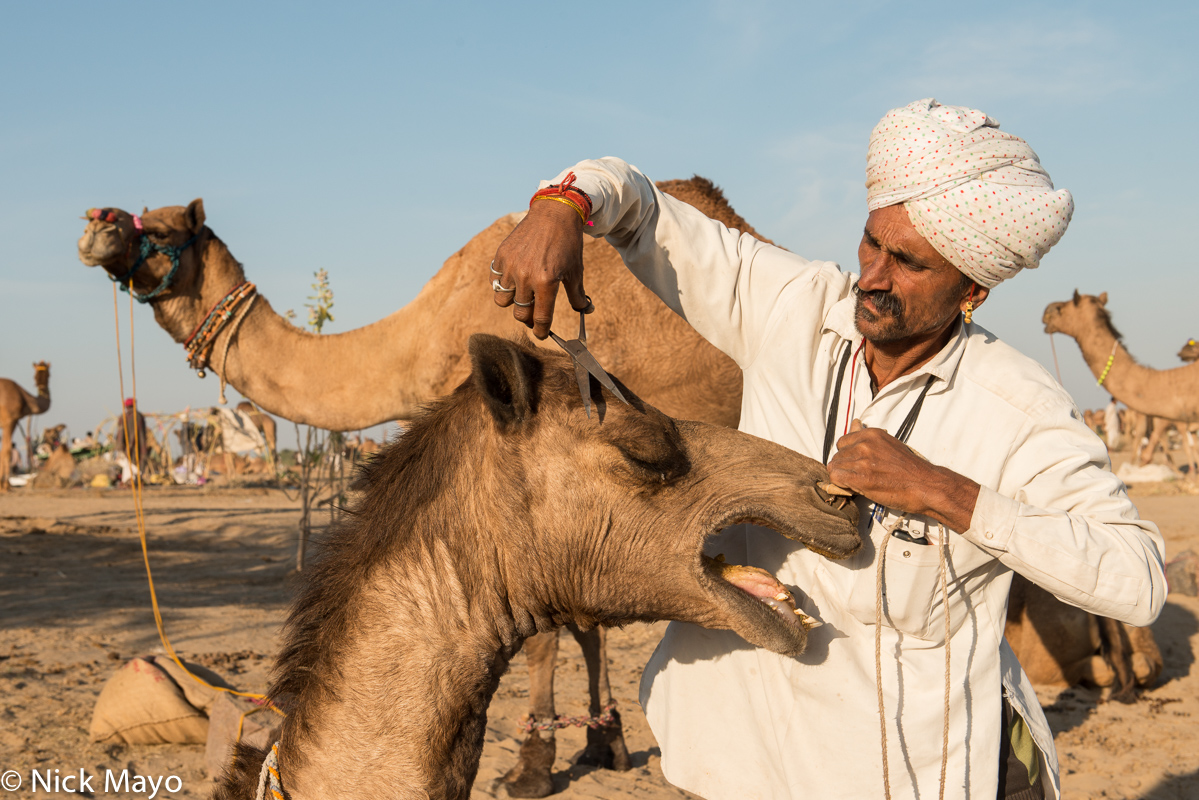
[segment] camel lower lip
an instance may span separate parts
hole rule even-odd
[[[820,625],[819,621],[805,614],[798,608],[790,591],[776,578],[765,570],[755,567],[726,563],[720,555],[714,559],[704,556],[703,561],[706,572],[726,585],[733,587],[746,596],[763,604],[774,611],[783,623],[801,632],[805,632]]]

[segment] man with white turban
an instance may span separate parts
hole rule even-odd
[[[807,651],[796,659],[753,648],[733,633],[673,622],[644,672],[641,701],[661,748],[664,775],[683,789],[711,798],[1038,798],[1060,796],[1054,741],[1032,688],[1003,637],[1008,593],[1013,571],[1084,610],[1137,625],[1152,623],[1164,603],[1163,540],[1155,526],[1139,517],[1110,468],[1105,448],[1082,421],[1069,395],[1035,362],[1006,345],[971,319],[993,288],[1039,260],[1064,233],[1072,213],[1071,195],[1054,187],[1031,147],[979,111],[925,99],[887,113],[872,132],[867,159],[868,216],[858,252],[860,277],[829,262],[810,261],[730,229],[659,191],[640,171],[615,158],[580,162],[536,195],[528,214],[496,253],[496,301],[545,338],[560,281],[575,309],[587,306],[581,258],[581,233],[606,237],[638,278],[744,370],[740,428],[826,462],[832,482],[856,492],[864,547],[849,560],[830,561],[777,534],[745,524],[725,531],[712,546],[731,562],[761,566],[792,588],[801,611],[826,623],[811,632]]]

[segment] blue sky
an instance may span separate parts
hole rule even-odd
[[[32,388],[32,360],[51,360],[53,407],[38,425],[65,422],[79,435],[119,406],[110,288],[102,275],[79,264],[74,249],[86,207],[111,205],[136,210],[204,198],[209,221],[276,308],[302,310],[314,269],[328,268],[336,298],[331,333],[370,323],[407,303],[453,252],[496,218],[524,206],[537,181],[586,156],[621,155],[658,180],[702,174],[722,186],[734,207],[761,232],[802,255],[856,268],[856,247],[865,216],[864,163],[868,132],[885,110],[924,97],[981,108],[1035,148],[1058,186],[1072,190],[1077,208],[1069,232],[1039,268],[999,288],[976,319],[1052,369],[1049,341],[1039,322],[1044,305],[1072,294],[1109,292],[1109,307],[1133,354],[1152,367],[1173,368],[1181,343],[1199,333],[1194,262],[1199,158],[1195,151],[1198,6],[1179,3],[812,3],[740,2],[341,4],[6,3],[0,38],[0,277],[5,336],[0,341],[0,374]],[[176,346],[141,306],[136,312],[139,394],[145,409],[169,410],[214,404],[217,383],[197,380]],[[1063,381],[1084,408],[1106,402],[1071,340],[1058,336]]]

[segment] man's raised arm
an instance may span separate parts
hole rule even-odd
[[[662,193],[636,168],[614,157],[580,162],[554,181],[559,184],[571,171],[577,176],[574,185],[587,193],[592,205],[589,227],[570,203],[533,201],[527,216],[498,249],[492,269],[500,276],[495,301],[503,307],[514,306],[514,318],[531,327],[538,339],[548,336],[559,281],[564,285],[572,308],[583,309],[587,304],[582,261],[582,233],[605,237],[616,249],[635,276],[710,342],[744,367],[752,359],[786,288],[796,282],[807,283],[820,263],[812,263],[727,227],[685,203]]]

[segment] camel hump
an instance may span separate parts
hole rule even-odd
[[[766,243],[774,244],[773,241],[759,234],[744,218],[737,214],[725,197],[722,190],[710,180],[697,174],[687,180],[677,180],[661,181],[656,184],[660,190],[696,208],[712,219],[716,219],[731,229],[735,229],[748,234]]]

